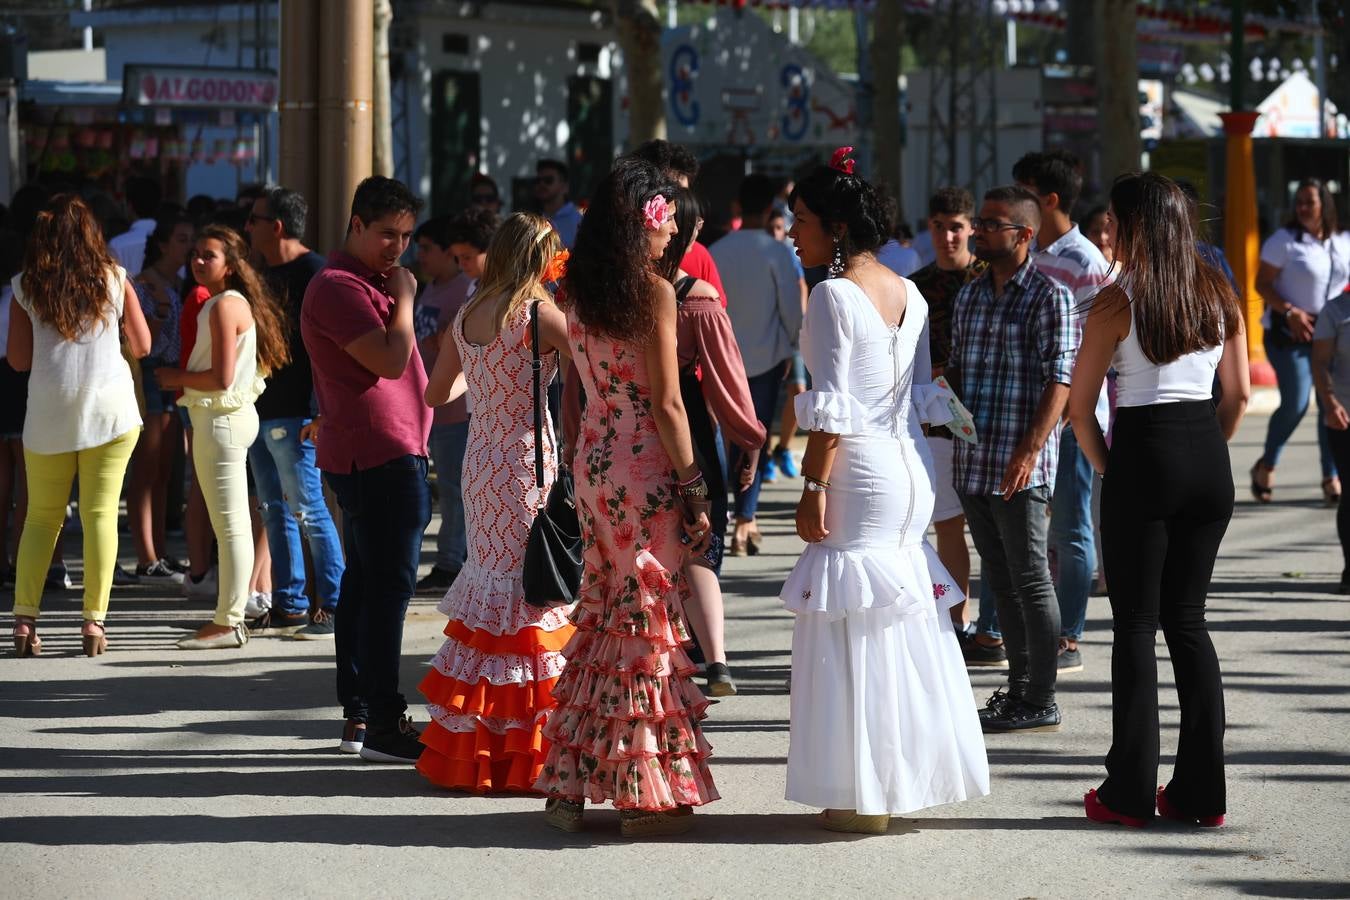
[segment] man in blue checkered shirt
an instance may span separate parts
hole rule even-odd
[[[980,715],[985,732],[1058,731],[1062,720],[1055,699],[1060,614],[1047,560],[1048,506],[1057,466],[1058,440],[1079,336],[1071,291],[1039,270],[1028,256],[1041,219],[1037,195],[1017,185],[986,192],[979,216],[973,220],[977,257],[990,264],[985,274],[962,289],[955,299],[952,323],[953,343],[949,369],[956,368],[964,402],[973,414],[979,443],[958,442],[954,459],[954,479],[982,565],[983,582],[996,601],[1009,667],[1008,691],[996,691]]]

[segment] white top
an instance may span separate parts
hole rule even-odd
[[[111,239],[108,243],[108,248],[112,256],[133,276],[140,274],[143,267],[147,240],[156,227],[156,219],[140,219],[132,223],[128,231]]]
[[[68,340],[34,314],[30,299],[24,296],[20,273],[11,282],[15,302],[28,314],[33,326],[33,364],[28,390],[28,409],[23,434],[25,449],[40,454],[66,453],[98,447],[128,433],[142,424],[131,371],[122,353],[119,324],[124,304],[125,270],[119,266],[109,271],[107,282],[111,307],[103,319],[92,323],[77,340]]]
[[[256,325],[236,337],[236,357],[233,377],[228,387],[222,391],[201,391],[185,387],[182,396],[177,402],[179,406],[208,408],[227,413],[251,404],[264,392],[265,381],[257,371]],[[212,297],[205,303],[198,316],[197,337],[186,367],[189,372],[207,372],[212,366],[212,341],[210,323],[210,314],[217,302],[226,295],[233,295],[247,302],[237,291],[227,290]]]
[[[763,374],[789,358],[795,350],[803,316],[800,282],[793,251],[759,228],[743,228],[727,234],[712,245],[710,252],[722,278],[728,315],[748,376]]]
[[[882,246],[876,253],[876,259],[896,274],[905,277],[910,275],[923,266],[919,252],[911,248],[903,246],[897,240],[893,239]]]
[[[1327,301],[1343,292],[1350,277],[1350,233],[1340,232],[1323,241],[1318,241],[1305,231],[1295,235],[1292,229],[1282,226],[1261,245],[1260,261],[1279,269],[1274,286],[1280,297],[1293,305],[1314,315],[1319,314]],[[1269,327],[1269,312],[1262,321]]]
[[[1112,367],[1117,371],[1117,408],[1212,399],[1215,374],[1223,352],[1223,344],[1185,355],[1171,362],[1159,365],[1149,360],[1142,351],[1135,328],[1133,303],[1131,306],[1131,322],[1129,334],[1118,344],[1112,360]]]
[[[802,357],[812,375],[812,389],[797,395],[793,403],[801,429],[835,433],[846,438],[862,435],[922,439],[921,423],[945,424],[951,420],[948,393],[932,384],[927,301],[913,282],[904,278],[907,295],[904,317],[897,327],[885,321],[860,286],[846,278],[832,278],[821,282],[812,290],[802,334]]]

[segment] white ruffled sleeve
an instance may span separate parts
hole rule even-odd
[[[849,367],[851,362],[853,337],[852,324],[847,311],[827,280],[819,284],[812,290],[800,336],[800,351],[812,380],[812,389],[796,396],[794,404],[800,428],[805,430],[844,435],[860,433],[865,427],[866,409],[849,391]]]
[[[923,325],[916,347],[911,390],[911,400],[920,422],[932,425],[945,425],[953,419],[950,401],[953,397],[951,391],[933,383],[930,340],[930,328],[927,302],[913,282],[906,279],[906,286],[909,293],[908,310],[913,311],[922,311]]]

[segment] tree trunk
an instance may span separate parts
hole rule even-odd
[[[899,79],[901,50],[903,43],[903,13],[900,0],[879,0],[873,16],[870,59],[872,71],[873,100],[872,121],[873,145],[872,180],[896,197],[900,219],[905,220],[901,171],[902,157]]]
[[[1100,174],[1104,185],[1109,185],[1118,175],[1139,170],[1142,149],[1140,135],[1137,55],[1135,38],[1136,30],[1136,0],[1104,0],[1102,18],[1102,53],[1096,76],[1099,113],[1102,170]]]
[[[666,122],[663,95],[660,40],[662,29],[660,12],[656,0],[613,0],[613,10],[618,38],[623,54],[629,94],[629,146],[635,146],[647,140],[666,137]]]
[[[395,170],[393,153],[389,35],[393,12],[390,0],[374,0],[374,25],[373,42],[374,46],[373,93],[373,173],[393,178]]]
[[[1098,66],[1101,61],[1103,0],[1068,0],[1067,11],[1066,48],[1069,62],[1076,66]]]

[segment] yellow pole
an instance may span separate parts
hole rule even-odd
[[[1252,130],[1258,117],[1256,112],[1238,111],[1220,114],[1226,137],[1226,170],[1225,251],[1239,288],[1239,298],[1245,307],[1251,377],[1253,385],[1275,385],[1274,373],[1265,355],[1261,320],[1264,308],[1263,300],[1254,287],[1259,263],[1259,249]]]

